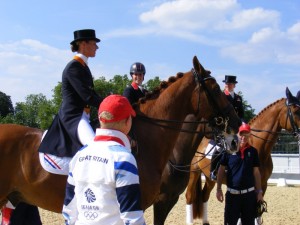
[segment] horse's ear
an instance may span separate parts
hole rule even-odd
[[[199,72],[200,75],[205,76],[205,72],[209,73],[207,74],[210,75],[210,71],[205,70],[205,69],[201,64],[198,59],[197,56],[194,56],[193,61],[194,69],[198,72]]]
[[[298,96],[298,94],[300,95],[298,91],[297,96],[298,97],[293,96],[289,89],[288,90],[288,86],[286,89],[287,105],[293,105],[300,106],[300,100]]]
[[[193,63],[195,71],[197,71],[200,77],[201,76],[203,78],[209,76],[210,76],[211,72],[212,71],[207,70],[202,66],[197,57],[198,56],[194,56],[193,61]]]
[[[289,100],[290,99],[292,95],[288,87],[286,87],[286,98]]]
[[[200,63],[196,55],[195,57],[194,55],[193,60],[193,65],[195,70],[199,72],[200,72],[201,66],[200,68]]]
[[[299,101],[300,99],[300,91],[298,91],[297,94],[297,96],[296,96]]]

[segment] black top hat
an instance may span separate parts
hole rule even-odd
[[[74,40],[69,44],[73,45],[76,41],[87,40],[95,40],[96,42],[100,42],[100,39],[96,38],[95,31],[96,30],[90,29],[82,29],[84,30],[80,30],[74,31]]]
[[[236,80],[236,76],[229,75],[225,75],[225,80],[223,80],[223,82],[228,83],[234,83],[234,84],[238,83]]]

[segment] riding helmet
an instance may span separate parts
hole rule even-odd
[[[146,72],[145,66],[141,63],[140,62],[136,62],[132,64],[130,68],[130,75],[134,74],[135,73],[142,73],[144,76]]]

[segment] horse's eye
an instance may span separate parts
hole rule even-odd
[[[296,106],[292,107],[294,108],[294,114],[295,114],[300,117],[300,107]]]
[[[215,95],[219,95],[221,92],[221,90],[219,86],[217,85],[214,89],[214,93]]]

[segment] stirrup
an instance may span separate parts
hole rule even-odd
[[[213,181],[217,181],[217,177],[214,172],[211,172],[210,175],[210,179]]]

